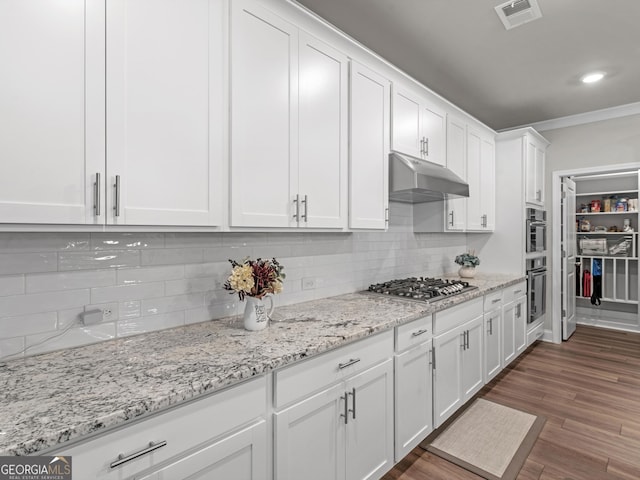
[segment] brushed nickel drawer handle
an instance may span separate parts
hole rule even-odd
[[[167,445],[167,441],[162,441],[156,443],[152,442],[149,442],[149,446],[139,451],[129,455],[119,454],[118,459],[110,464],[110,468],[115,468],[123,464],[133,460],[156,450]]]
[[[413,332],[411,336],[414,337],[416,337],[428,332],[428,330],[426,329],[422,329],[415,332]]]
[[[519,290],[515,290],[514,293],[514,294],[518,294],[522,292],[522,289],[517,289]]]
[[[349,409],[348,411],[352,413],[352,417],[355,421],[356,417],[356,390],[353,386],[352,391],[347,394],[352,396],[352,401],[353,409]]]
[[[493,298],[492,303],[496,303],[501,301],[501,299],[494,299]]]
[[[351,359],[348,361],[344,363],[340,363],[338,366],[338,367],[340,370],[348,367],[357,363],[361,361],[361,359],[359,358],[354,358],[356,359]]]

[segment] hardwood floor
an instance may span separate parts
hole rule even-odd
[[[522,480],[547,480],[570,479],[577,480],[640,479],[640,334],[621,332],[580,326],[570,340],[559,345],[541,342],[534,345],[481,391],[478,395],[508,406],[547,417],[547,421],[517,479]],[[417,447],[395,467],[384,476],[382,480],[476,480],[481,478]]]

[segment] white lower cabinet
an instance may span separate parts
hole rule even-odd
[[[266,378],[263,376],[199,400],[171,409],[97,437],[51,453],[57,455],[72,455],[74,477],[99,480],[146,479],[162,480],[228,478],[247,480],[264,480],[268,478],[267,456],[269,451],[266,423]]]
[[[423,439],[433,430],[433,388],[432,381],[433,371],[432,367],[433,353],[431,337],[431,315],[396,328],[396,353],[394,361],[395,401],[395,461],[398,462],[412,450]]]
[[[274,413],[274,477],[279,480],[358,480],[379,478],[393,466],[393,391],[392,332],[388,331],[376,336],[276,372],[275,383],[275,403],[285,406]],[[291,399],[295,399],[295,404],[287,406]],[[318,392],[309,395],[309,390]],[[334,381],[326,382],[333,377]]]
[[[436,320],[434,331],[437,335],[433,339],[434,356],[435,360],[433,380],[434,384],[434,427],[438,427],[469,399],[483,387],[483,323],[482,300],[481,298],[435,314]],[[438,324],[447,324],[449,320],[455,326],[439,334]]]
[[[503,307],[502,360],[502,368],[506,367],[512,361],[527,347],[526,317],[526,295],[510,302]]]
[[[502,311],[500,308],[484,314],[484,382],[487,383],[495,377],[502,369],[501,339],[502,317]]]

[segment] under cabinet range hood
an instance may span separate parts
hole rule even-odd
[[[414,157],[396,152],[391,152],[389,160],[389,183],[390,187],[389,200],[406,203],[422,203],[446,200],[450,198],[469,197],[469,185],[449,169],[433,163]]]

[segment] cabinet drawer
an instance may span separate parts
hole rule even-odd
[[[439,335],[443,333],[483,314],[483,298],[480,297],[475,299],[468,301],[448,309],[434,313],[433,331],[433,335]]]
[[[395,347],[397,352],[403,351],[407,348],[424,342],[428,340],[432,337],[432,316],[430,315],[399,326],[395,328]]]
[[[505,304],[517,299],[527,294],[526,282],[522,282],[508,287],[503,290],[503,300]]]
[[[503,290],[499,290],[486,294],[484,297],[484,311],[488,312],[502,307],[503,297]]]
[[[321,354],[308,360],[274,371],[274,403],[276,408],[280,408],[296,400],[325,388],[334,383],[392,357],[393,353],[393,330],[384,332],[326,353]]]
[[[190,449],[238,428],[266,414],[266,377],[263,376],[215,394],[123,426],[111,432],[77,444],[68,448],[63,447],[52,454],[73,455],[73,467],[74,477],[101,480],[121,479],[141,472],[173,458]],[[150,442],[158,443],[167,442],[163,446],[114,468],[110,465],[118,459],[119,455],[131,456],[150,447]]]

